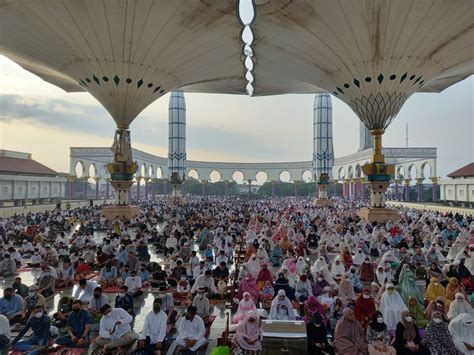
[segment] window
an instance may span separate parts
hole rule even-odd
[[[464,195],[464,190],[459,190],[459,195],[462,196]]]
[[[31,192],[34,193],[36,192],[36,186],[32,186],[31,188]]]
[[[5,194],[6,194],[10,191],[9,190],[7,186],[5,186],[2,188],[2,192]]]
[[[42,191],[43,193],[47,193],[48,191],[47,187],[43,187]]]
[[[22,186],[18,186],[17,189],[17,193],[21,194],[22,192],[23,194],[23,187]]]
[[[58,193],[58,187],[54,187],[53,191],[55,192],[53,193]]]

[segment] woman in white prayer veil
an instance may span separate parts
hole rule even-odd
[[[324,267],[328,268],[328,266],[324,257],[323,256],[319,256],[314,263],[311,270],[312,273],[315,274],[321,270]]]
[[[383,314],[384,321],[390,331],[397,328],[396,327],[401,318],[401,312],[408,309],[398,292],[394,288],[393,284],[387,283],[385,292],[383,294],[380,302],[379,311]]]
[[[467,313],[463,313],[452,319],[448,327],[450,333],[451,333],[455,347],[464,354],[474,354],[474,315]]]
[[[262,244],[257,251],[256,255],[258,260],[261,262],[259,263],[268,262],[269,262],[269,257],[267,252],[263,246]]]
[[[302,256],[300,256],[297,261],[295,267],[296,267],[296,271],[298,275],[302,275],[307,264]]]
[[[268,318],[270,320],[294,320],[295,318],[293,307],[292,303],[286,295],[285,290],[279,290],[277,296],[273,300],[271,305],[270,312]]]
[[[331,270],[331,274],[332,278],[334,278],[338,275],[344,275],[345,273],[345,269],[344,264],[341,260],[340,256],[338,255],[335,259],[332,265]]]
[[[366,257],[365,253],[363,252],[362,248],[358,248],[353,258],[353,262],[352,260],[353,265],[358,266],[360,266],[364,261]]]
[[[252,254],[246,265],[247,267],[247,271],[250,272],[255,279],[258,277],[258,274],[261,268],[260,266],[260,262],[256,255],[254,254]]]
[[[460,236],[458,236],[450,248],[447,256],[447,260],[452,262],[460,251],[462,251],[467,244],[467,239],[463,238]]]
[[[455,299],[450,303],[449,310],[447,314],[448,318],[452,319],[458,316],[459,314],[464,313],[468,313],[472,315],[474,315],[474,310],[470,304],[465,300],[465,297],[463,293],[456,293],[455,295]]]
[[[433,242],[428,250],[428,255],[434,251],[432,250],[434,250],[439,262],[444,263],[446,260],[437,244]]]

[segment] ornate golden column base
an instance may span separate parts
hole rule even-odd
[[[397,210],[385,208],[361,208],[359,211],[359,215],[363,220],[367,220],[370,222],[385,223],[389,221],[395,221],[399,219]]]
[[[139,214],[139,209],[137,206],[123,205],[124,206],[118,205],[103,207],[101,214],[109,221],[113,220],[117,218],[121,220],[131,220]]]
[[[327,206],[331,206],[333,205],[333,201],[329,199],[316,199],[313,201],[313,205],[319,207]]]

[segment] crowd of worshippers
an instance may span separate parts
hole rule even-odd
[[[73,348],[100,347],[104,353],[125,351],[136,342],[135,354],[150,354],[163,352],[173,340],[183,351],[192,354],[206,344],[212,317],[211,299],[226,300],[238,305],[231,319],[232,352],[258,354],[262,349],[262,319],[288,321],[303,320],[307,325],[308,354],[474,354],[473,270],[474,224],[472,217],[402,209],[399,221],[378,225],[359,220],[355,203],[338,199],[332,207],[315,207],[310,199],[290,198],[251,200],[193,197],[184,206],[170,205],[166,199],[140,202],[140,216],[129,222],[117,219],[110,223],[101,217],[98,207],[15,216],[0,221],[0,275],[15,277],[11,287],[5,287],[0,303],[0,346],[35,354],[54,343],[59,347]],[[157,296],[147,314],[140,335],[134,331],[135,305],[145,292],[155,292]],[[56,311],[51,317],[44,311],[45,299],[73,286],[73,295],[60,298]],[[40,271],[35,283],[28,286],[22,283],[20,270],[33,268]],[[165,258],[162,263],[151,262],[150,245]],[[230,291],[234,274],[237,278],[238,291],[235,295]],[[21,330],[16,337],[10,336],[13,327]],[[118,295],[112,300],[107,295],[111,290]],[[31,328],[32,336],[24,336]]]

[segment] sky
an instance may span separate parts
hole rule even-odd
[[[185,94],[187,109],[187,155],[189,160],[224,161],[236,162],[291,161],[311,160],[313,135],[312,128],[314,95],[284,95],[265,97],[253,97],[234,95],[200,94]],[[112,145],[115,123],[107,112],[89,93],[67,93],[26,71],[5,57],[0,56],[0,148],[32,153],[34,159],[60,172],[69,172],[69,147],[102,147]],[[438,156],[438,176],[442,177],[460,167],[474,161],[474,77],[472,76],[440,93],[421,93],[413,95],[406,103],[384,135],[383,145],[387,147],[405,147],[405,124],[409,125],[409,147],[436,147]],[[166,157],[168,140],[168,94],[153,103],[139,115],[131,125],[132,147]],[[358,148],[359,120],[349,107],[333,96],[333,130],[335,156],[339,157],[354,153]]]

